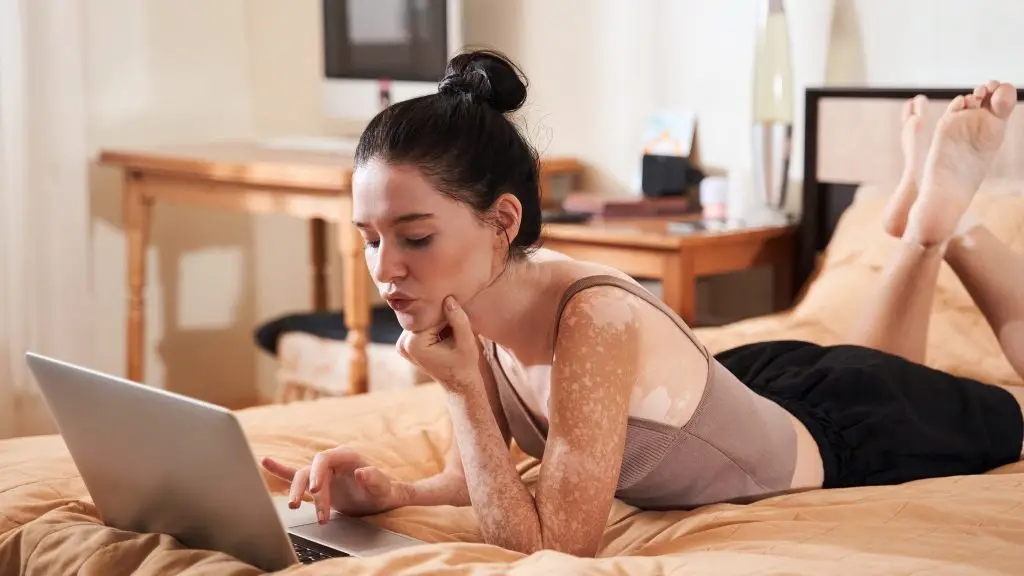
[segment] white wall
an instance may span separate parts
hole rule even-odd
[[[759,10],[757,0],[465,0],[467,43],[494,45],[520,63],[532,82],[525,120],[530,136],[543,153],[579,155],[591,171],[590,186],[628,194],[637,189],[640,137],[645,116],[662,108],[690,108],[698,114],[698,151],[705,166],[730,172],[737,186],[735,199],[742,203],[749,187],[751,90],[755,32]],[[912,86],[967,86],[996,77],[1024,84],[1024,68],[1018,64],[1024,41],[1013,23],[1024,22],[1024,3],[1013,0],[901,0],[834,0],[834,9],[827,73],[828,84]],[[257,4],[274,28],[265,36],[250,29],[250,50],[282,45],[268,40],[284,34],[302,36],[304,55],[296,51],[297,42],[284,47],[289,57],[277,69],[253,61],[249,64],[270,76],[287,75],[287,92],[260,103],[287,109],[290,101],[313,103],[319,93],[319,77],[308,72],[306,61],[319,59],[318,1],[298,1],[299,8],[284,8],[267,0]],[[767,292],[735,298],[746,281],[767,282],[765,272],[752,272],[743,280],[708,282],[699,290],[701,304],[729,317],[764,311],[770,302]],[[791,190],[796,190],[802,169],[802,101],[799,97]],[[793,14],[806,14],[810,4],[827,0],[788,0],[784,3]],[[797,82],[805,82],[809,72],[796,68]],[[794,208],[800,198],[793,192],[789,202]]]
[[[637,151],[644,117],[664,107],[688,107],[698,113],[699,149],[703,163],[736,173],[741,183],[750,165],[748,128],[756,4],[754,0],[466,0],[466,42],[490,44],[507,52],[522,65],[532,82],[525,120],[533,141],[544,153],[577,155],[592,168],[591,185],[626,193],[637,181]],[[89,0],[87,11],[93,146],[193,139],[240,134],[331,134],[339,129],[321,114],[320,0]],[[147,334],[148,372],[154,382],[226,402],[240,401],[270,386],[273,363],[257,354],[249,331],[262,319],[309,305],[308,233],[304,223],[285,218],[215,213],[181,206],[157,209],[151,252]],[[921,86],[966,86],[996,77],[1024,84],[1024,38],[1016,25],[1024,21],[1024,4],[1015,0],[837,0],[827,78],[833,84]],[[102,169],[95,174],[93,247],[98,349],[103,369],[123,370],[125,276],[117,178]],[[724,314],[758,313],[769,304],[765,289],[738,299],[740,281],[702,285],[701,304],[715,310],[740,301]],[[789,0],[794,9],[813,0]],[[757,283],[768,279],[752,272]]]
[[[156,144],[248,135],[252,124],[251,91],[247,69],[248,49],[245,0],[89,0],[85,11],[88,99],[90,114],[90,145],[94,155],[101,147]],[[145,341],[147,382],[227,404],[252,401],[255,364],[250,328],[257,316],[254,294],[257,289],[253,217],[186,207],[160,205],[154,210],[148,262]],[[92,277],[97,367],[122,374],[125,366],[126,269],[119,172],[95,167],[92,178]]]

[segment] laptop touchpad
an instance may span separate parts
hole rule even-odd
[[[416,545],[423,544],[423,542],[379,527],[363,520],[340,515],[326,524],[315,523],[294,527],[290,529],[296,535],[331,546],[339,548],[356,556],[370,556]]]
[[[290,509],[288,505],[288,495],[275,495],[273,499],[274,506],[285,527],[290,528],[298,526],[317,522],[316,509],[314,505],[310,502],[303,501],[297,509]],[[332,510],[331,513],[331,519],[340,517],[340,514]]]

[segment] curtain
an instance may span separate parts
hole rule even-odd
[[[88,270],[89,218],[87,118],[82,2],[57,0],[0,0],[0,438],[53,431],[52,423],[25,363],[25,352],[32,351],[87,365],[92,356]]]

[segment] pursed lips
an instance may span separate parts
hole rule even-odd
[[[406,309],[416,301],[409,296],[399,292],[391,292],[383,295],[384,299],[393,310],[400,312]]]

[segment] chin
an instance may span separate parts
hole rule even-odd
[[[429,312],[418,310],[408,310],[400,312],[396,311],[396,317],[402,329],[411,332],[419,332],[437,326],[442,323],[444,319],[443,314],[439,311],[433,312]]]

